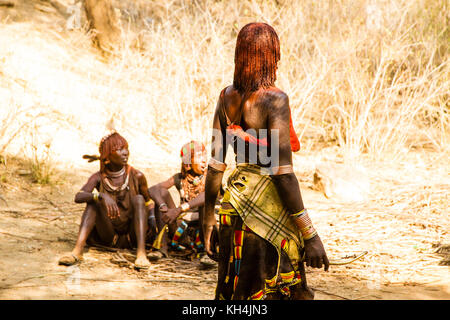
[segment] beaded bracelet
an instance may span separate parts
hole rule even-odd
[[[99,193],[97,192],[92,192],[93,200],[96,202],[98,202],[99,198]]]
[[[312,232],[307,234],[302,234],[303,239],[306,240],[312,239],[314,237],[318,234],[316,230],[313,228],[312,227]]]
[[[299,218],[305,214],[307,213],[307,209],[305,208],[303,209],[297,213],[290,215],[294,218]]]
[[[296,219],[296,224],[299,228],[301,233],[304,240],[308,240],[313,238],[313,237],[317,235],[317,232],[313,226],[308,214],[307,209],[304,209],[293,215],[291,216]]]
[[[313,227],[314,226],[310,225],[304,228],[300,229],[300,232],[303,234],[310,232],[311,229],[313,229]]]

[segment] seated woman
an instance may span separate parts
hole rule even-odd
[[[145,242],[148,226],[148,207],[152,202],[148,190],[146,178],[143,173],[127,164],[129,153],[127,141],[119,133],[115,132],[106,136],[101,140],[99,148],[100,156],[83,156],[90,161],[100,160],[100,170],[92,175],[87,182],[75,196],[75,203],[86,203],[86,208],[82,216],[77,242],[71,253],[60,258],[59,264],[66,265],[72,265],[82,260],[83,250],[86,243],[93,245],[98,244],[106,246],[121,248],[134,248],[137,244],[137,257],[135,261],[135,267],[139,269],[145,269],[149,267],[150,263],[146,257]]]
[[[158,227],[160,231],[167,222],[169,231],[168,234],[170,241],[167,240],[167,234],[163,238],[161,250],[152,253],[148,256],[154,259],[161,258],[163,255],[168,256],[168,244],[174,250],[184,250],[188,245],[197,252],[204,251],[203,238],[199,220],[202,218],[205,195],[204,191],[207,160],[207,156],[205,146],[201,143],[195,141],[191,141],[182,147],[180,156],[182,160],[181,171],[177,173],[165,181],[151,187],[149,191],[151,197],[155,203],[155,214]],[[168,190],[174,185],[178,191],[180,196],[180,207],[176,206]]]

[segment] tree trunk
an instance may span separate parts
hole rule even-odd
[[[118,26],[118,20],[110,0],[84,0],[84,6],[87,19],[89,23],[89,30],[93,32],[93,41],[96,46],[102,50],[108,52],[113,51],[118,45],[120,38],[120,30]]]

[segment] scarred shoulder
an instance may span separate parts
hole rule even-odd
[[[221,93],[221,98],[229,104],[233,105],[235,104],[239,104],[242,98],[238,91],[235,89],[233,85],[231,85],[224,88]]]
[[[271,110],[272,109],[278,110],[282,109],[289,108],[289,98],[287,94],[285,92],[278,88],[274,87],[269,87],[271,88],[264,89],[261,93],[262,98],[264,99],[266,103],[270,103]]]

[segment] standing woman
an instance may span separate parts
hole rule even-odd
[[[99,148],[100,156],[84,156],[92,161],[100,159],[100,170],[92,175],[75,197],[75,203],[86,203],[86,208],[82,216],[77,242],[71,253],[60,258],[59,264],[66,265],[72,265],[82,260],[83,250],[86,242],[93,245],[98,244],[112,247],[125,248],[132,248],[137,246],[137,257],[135,261],[135,267],[139,269],[146,269],[151,265],[146,256],[145,245],[145,239],[148,227],[148,208],[152,202],[149,195],[146,178],[143,173],[128,164],[129,151],[127,142],[119,133],[115,132],[101,139]]]
[[[307,286],[304,265],[328,269],[329,263],[320,238],[312,225],[302,201],[298,181],[292,168],[292,151],[299,150],[299,143],[292,125],[288,96],[275,86],[277,63],[280,58],[279,40],[274,28],[264,23],[250,23],[242,28],[238,35],[235,52],[235,67],[233,84],[222,90],[216,109],[213,122],[212,156],[208,166],[205,190],[205,214],[202,222],[207,254],[212,256],[211,237],[216,221],[214,217],[214,205],[226,166],[224,162],[228,144],[233,145],[237,166],[229,177],[220,212],[218,284],[215,299],[312,299],[314,294]],[[269,163],[262,156],[262,152],[270,149]]]

